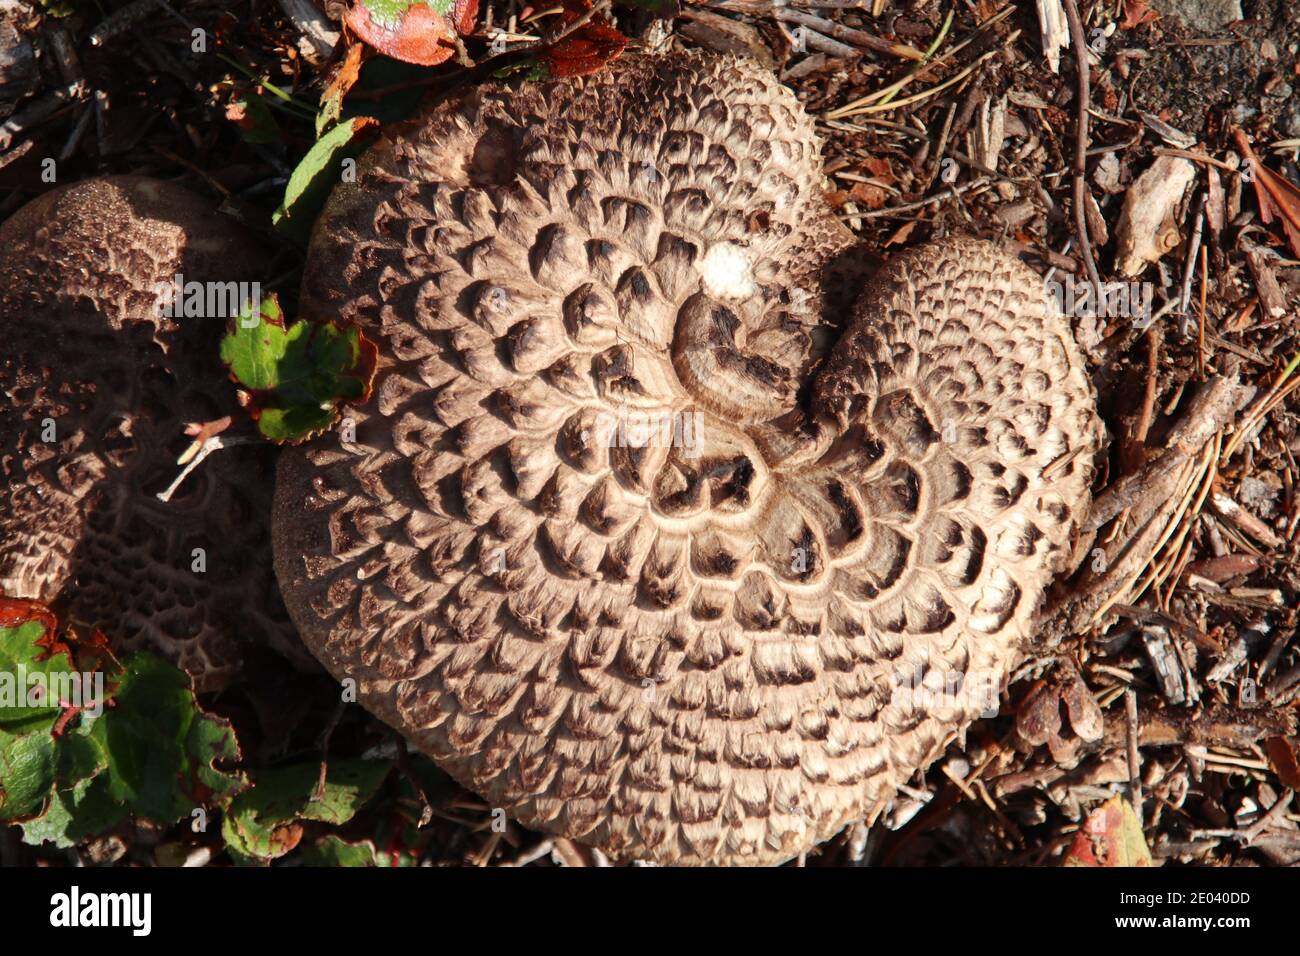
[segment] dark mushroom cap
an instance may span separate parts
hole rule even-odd
[[[835,306],[857,253],[827,208],[813,124],[771,74],[730,58],[629,58],[593,77],[520,87],[491,84],[442,104],[368,152],[355,184],[338,188],[314,235],[304,287],[305,308],[359,323],[381,346],[374,398],[354,410],[355,443],[329,437],[281,456],[274,512],[277,575],[305,642],[337,677],[357,680],[361,702],[464,783],[525,824],[592,843],[616,855],[666,862],[765,863],[788,859],[880,806],[987,705],[976,680],[998,692],[1019,657],[1045,584],[1066,560],[1087,496],[1099,428],[1082,362],[1064,321],[1046,314],[1041,282],[1026,268],[984,241],[951,240],[897,257],[865,286],[849,317]],[[943,696],[953,675],[965,675],[968,692]]]
[[[232,411],[234,392],[219,362],[217,345],[226,320],[218,316],[169,318],[160,312],[158,292],[181,275],[185,281],[239,282],[259,277],[259,251],[248,233],[180,185],[139,177],[109,177],[58,188],[30,202],[0,227],[0,333],[6,343],[0,355],[0,592],[47,601],[68,621],[103,628],[119,651],[148,647],[188,670],[201,690],[220,686],[240,664],[237,636],[287,645],[294,638],[273,582],[267,526],[271,477],[266,449],[234,448],[210,456],[167,504],[155,498],[180,471],[175,461],[191,440],[184,435],[184,423],[211,421]],[[207,570],[193,571],[195,548],[203,548]]]

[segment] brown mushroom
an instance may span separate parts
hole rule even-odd
[[[1100,431],[1091,390],[1066,323],[1046,311],[1041,280],[987,242],[952,239],[896,257],[867,284],[849,316],[835,306],[858,253],[827,207],[813,123],[769,73],[730,58],[629,58],[596,77],[466,92],[377,144],[332,199],[314,235],[304,287],[305,308],[357,322],[381,345],[381,364],[372,400],[348,411],[356,440],[325,438],[281,456],[274,509],[276,568],[291,613],[309,647],[337,677],[356,680],[360,701],[469,787],[525,824],[592,843],[618,856],[672,863],[772,863],[792,857],[881,805],[985,707],[1021,657],[1045,583],[1065,564],[1083,512]]]
[[[0,593],[48,601],[68,621],[102,627],[118,650],[150,648],[186,668],[202,691],[221,686],[240,664],[237,635],[291,647],[292,629],[275,590],[267,529],[271,476],[266,450],[243,446],[210,456],[166,503],[155,497],[177,476],[177,457],[189,443],[184,423],[212,421],[233,410],[233,389],[222,373],[216,346],[227,320],[221,315],[169,317],[166,292],[178,281],[233,283],[257,279],[260,255],[250,236],[194,194],[172,183],[137,177],[111,177],[80,182],[41,195],[0,226],[0,328],[5,344],[0,353]],[[193,298],[182,298],[169,311],[179,314]]]

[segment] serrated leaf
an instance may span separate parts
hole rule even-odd
[[[305,242],[328,195],[344,174],[344,160],[354,160],[363,150],[378,127],[377,121],[370,117],[354,117],[339,123],[319,138],[295,168],[286,187],[284,199],[272,216],[273,224],[288,236],[300,242]]]
[[[339,416],[341,404],[367,401],[377,366],[378,349],[356,326],[340,326],[332,322],[300,321],[288,326],[274,293],[260,303],[260,321],[253,322],[251,311],[245,311],[231,326],[220,347],[220,356],[241,388],[241,399],[263,436],[280,443],[302,441],[328,428]]]
[[[301,764],[258,773],[253,787],[233,800],[223,817],[222,831],[227,847],[239,863],[268,863],[294,849],[302,835],[301,821],[314,821],[337,825],[347,822],[374,795],[391,769],[391,761],[358,760],[335,761],[328,764],[325,784],[319,800],[314,799],[319,781],[319,764]]]
[[[75,670],[68,644],[57,641],[57,621],[48,608],[38,602],[0,598],[0,821],[14,821],[32,818],[43,812],[56,785],[60,740],[54,733],[65,710],[55,695]]]
[[[0,727],[17,733],[53,719],[59,715],[58,702],[44,699],[41,688],[49,688],[54,675],[72,672],[72,663],[67,646],[54,644],[57,619],[39,602],[0,598]]]
[[[0,727],[17,732],[46,720],[52,721],[59,713],[59,707],[45,699],[40,690],[41,685],[49,686],[49,679],[58,672],[71,671],[71,663],[66,654],[51,655],[44,660],[38,658],[39,649],[37,642],[47,631],[41,622],[31,621],[14,628],[0,628]]]
[[[134,814],[166,825],[189,815],[195,808],[212,804],[233,796],[246,786],[242,774],[231,774],[217,769],[213,763],[238,759],[239,749],[229,721],[204,713],[198,706],[187,677],[168,662],[149,653],[137,653],[127,661],[119,678],[113,707],[93,724],[90,735],[105,752],[107,796],[131,809]]]
[[[23,841],[31,845],[49,842],[60,848],[72,847],[90,837],[111,830],[128,817],[127,808],[111,799],[103,775],[78,781],[70,788],[56,791],[46,811],[39,818],[22,823]]]
[[[54,616],[43,604],[0,599],[0,674],[41,673],[49,700],[40,706],[7,706],[0,734],[0,820],[22,822],[25,840],[34,844],[47,840],[64,847],[115,825],[130,814],[168,825],[197,807],[232,796],[245,785],[242,777],[217,770],[213,762],[238,758],[238,748],[228,723],[200,711],[186,675],[165,660],[140,652],[119,665],[98,634],[83,640],[59,633]],[[78,687],[56,678],[83,675]]]

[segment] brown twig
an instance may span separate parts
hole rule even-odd
[[[1202,241],[1204,221],[1204,209],[1206,201],[1206,195],[1203,191],[1198,197],[1193,217],[1194,225],[1186,263],[1180,297],[1179,312],[1181,316],[1180,331],[1185,338],[1189,332],[1189,324],[1187,314],[1190,301],[1192,279],[1196,270],[1196,262]]]
[[[152,148],[157,154],[170,161],[187,169],[204,180],[209,185],[227,199],[233,198],[233,194],[229,188],[204,169],[193,162],[160,145],[153,145]]]
[[[862,48],[919,62],[925,59],[924,53],[908,45],[884,40],[859,29],[852,28],[803,11],[776,6],[771,11],[774,18],[781,22],[792,23],[817,32],[828,37],[846,42]]]
[[[1129,772],[1130,799],[1136,816],[1141,820],[1143,799],[1140,772],[1140,756],[1138,742],[1139,736],[1137,698],[1136,694],[1130,687],[1125,694],[1127,737],[1127,756]]]
[[[318,779],[311,798],[312,802],[318,802],[324,799],[327,774],[329,749],[333,734],[337,727],[346,709],[346,703],[341,700],[334,709],[319,739],[320,757]]]
[[[299,49],[304,51],[304,45],[320,59],[328,58],[340,39],[340,32],[311,0],[279,0],[279,4],[284,13],[300,33],[302,40],[299,44]]]
[[[1205,338],[1208,280],[1208,251],[1206,246],[1202,245],[1200,250],[1201,260],[1200,317],[1199,315],[1197,359],[1198,363],[1198,373],[1203,379],[1206,371],[1206,351]]]
[[[118,9],[97,24],[89,39],[90,46],[102,46],[110,40],[129,31],[135,26],[153,15],[156,8],[162,5],[162,0],[136,0]]]
[[[1226,705],[1214,705],[1204,708],[1168,707],[1156,709],[1142,707],[1137,722],[1139,747],[1181,746],[1186,744],[1245,749],[1268,737],[1293,734],[1297,723],[1294,713],[1284,708],[1258,706],[1243,708]],[[1103,744],[1104,748],[1120,748],[1126,745],[1129,727],[1127,716],[1122,723],[1117,719],[1107,718]]]
[[[1129,603],[1127,594],[1173,533],[1199,486],[1203,495],[1208,489],[1196,475],[1206,475],[1209,464],[1206,454],[1219,454],[1217,435],[1251,399],[1255,389],[1241,385],[1235,378],[1214,378],[1200,390],[1166,440],[1166,449],[1157,457],[1109,486],[1097,496],[1083,529],[1085,536],[1094,534],[1128,508],[1132,513],[1122,528],[1104,541],[1091,542],[1085,537],[1083,542],[1085,555],[1096,542],[1104,560],[1092,563],[1070,590],[1050,599],[1039,620],[1039,632],[1047,647],[1088,628],[1118,603]]]
[[[7,151],[20,134],[31,132],[35,127],[49,120],[62,111],[71,108],[86,97],[86,87],[84,82],[77,82],[66,87],[53,90],[36,98],[21,111],[0,124],[0,153]]]
[[[1274,803],[1263,817],[1249,827],[1237,829],[1212,829],[1194,830],[1191,835],[1195,839],[1215,838],[1236,840],[1246,846],[1250,846],[1273,825],[1279,823],[1281,818],[1290,806],[1295,792],[1288,788]]]
[[[937,202],[950,198],[955,198],[973,190],[983,187],[987,188],[991,185],[990,180],[985,177],[958,186],[948,187],[938,194],[911,203],[847,215],[841,218],[857,218],[868,219],[917,211]]]
[[[1153,324],[1147,328],[1144,334],[1147,346],[1147,356],[1145,385],[1141,407],[1124,451],[1122,462],[1125,474],[1135,471],[1145,463],[1144,447],[1153,421],[1159,368],[1160,338],[1158,327]]]
[[[611,5],[611,0],[597,0],[590,9],[586,11],[575,20],[559,28],[552,34],[544,33],[543,44],[548,45],[553,45],[577,32],[590,22],[596,15],[605,13]]]
[[[1086,186],[1086,159],[1088,147],[1088,114],[1090,99],[1090,83],[1088,53],[1085,35],[1076,0],[1063,0],[1069,24],[1072,43],[1076,56],[1077,92],[1076,146],[1074,161],[1073,200],[1076,228],[1081,252],[1099,302],[1102,289],[1087,226],[1085,198]]]

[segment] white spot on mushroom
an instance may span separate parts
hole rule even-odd
[[[736,244],[724,241],[713,244],[699,262],[698,266],[705,289],[711,297],[726,300],[741,300],[753,295],[758,291],[753,274],[753,267],[748,251]]]

